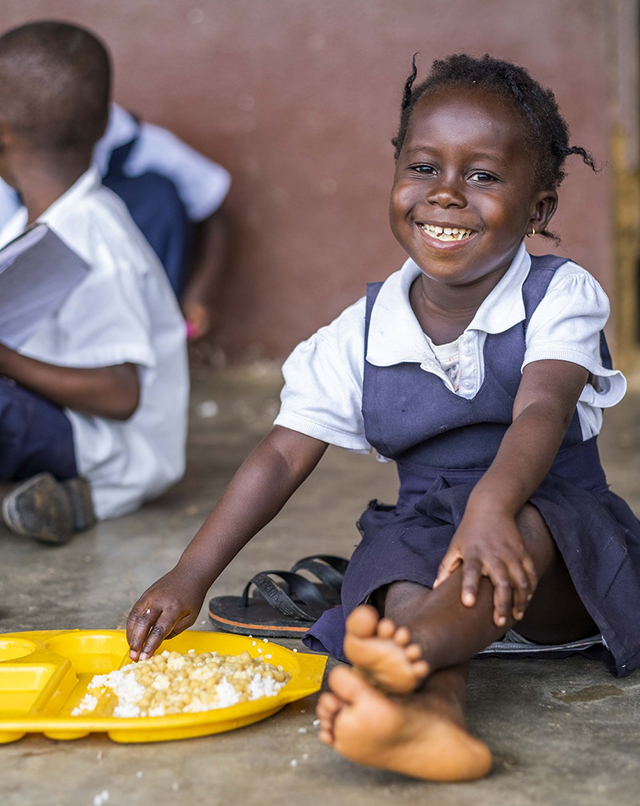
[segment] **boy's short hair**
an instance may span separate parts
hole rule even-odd
[[[71,24],[57,21],[37,21],[15,28],[0,36],[0,116],[35,149],[61,151],[90,148],[102,135],[108,118],[111,78],[110,57],[104,44],[88,30]]]

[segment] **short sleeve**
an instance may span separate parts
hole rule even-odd
[[[574,263],[568,262],[557,270],[544,297],[532,315],[527,328],[525,356],[523,366],[538,360],[554,359],[572,362],[586,368],[595,381],[586,385],[579,402],[603,409],[617,404],[626,393],[626,380],[620,371],[604,368],[600,352],[600,335],[608,319],[610,307],[608,298],[598,282],[586,271]]]
[[[170,179],[175,185],[189,217],[193,221],[200,221],[208,217],[219,208],[227,194],[231,183],[231,176],[227,170],[203,155],[182,141],[171,132],[156,125],[144,122],[140,128],[140,135],[125,165],[125,172],[133,177],[152,170]]]
[[[331,444],[357,452],[368,453],[371,447],[365,437],[362,410],[362,391],[364,360],[364,328],[365,302],[364,298],[347,309],[330,325],[321,329],[311,337],[296,347],[283,366],[285,384],[281,396],[281,409],[274,423]]]

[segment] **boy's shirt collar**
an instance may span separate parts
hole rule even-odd
[[[409,292],[411,285],[421,272],[418,266],[409,258],[400,270],[394,273],[383,283],[372,310],[366,360],[377,366],[390,366],[404,362],[421,363],[431,351],[424,333],[410,305]],[[487,333],[501,333],[525,319],[525,310],[522,295],[522,287],[532,264],[523,242],[508,270],[482,303],[465,332],[476,331]]]
[[[68,209],[74,207],[79,200],[101,186],[102,184],[100,173],[95,165],[91,165],[75,182],[72,186],[59,197],[39,216],[38,221],[43,223],[55,225],[56,220]]]
[[[74,205],[78,199],[101,186],[102,182],[99,172],[95,166],[91,166],[88,170],[79,177],[76,182],[47,208],[37,220],[42,223],[55,225],[56,220],[70,205]],[[22,234],[26,228],[28,220],[28,211],[22,205],[0,231],[0,248]]]

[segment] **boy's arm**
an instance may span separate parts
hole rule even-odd
[[[0,375],[9,378],[59,405],[84,413],[124,421],[133,415],[139,403],[140,387],[136,367],[131,363],[95,368],[77,368],[52,365],[20,354],[5,345],[0,344]]]
[[[516,516],[549,472],[573,415],[579,397],[588,379],[588,371],[579,365],[559,360],[542,360],[526,365],[514,404],[513,422],[506,432],[496,457],[469,497],[464,516],[440,567],[436,585],[445,580],[459,564],[463,563],[462,602],[470,607],[475,604],[479,581],[482,575],[489,576],[494,586],[494,621],[499,626],[505,624],[511,608],[515,618],[521,618],[527,603],[537,584],[534,566],[524,547],[515,522]]]
[[[144,659],[154,653],[164,639],[180,632],[194,623],[210,586],[245,544],[279,512],[289,498],[316,466],[328,446],[327,443],[277,425],[245,461],[235,475],[212,512],[184,552],[177,565],[147,590],[133,607],[127,623],[127,636],[130,646],[130,657],[135,660]]]
[[[212,311],[215,295],[226,260],[228,245],[228,235],[229,227],[227,217],[224,211],[218,209],[208,217],[195,225],[195,246],[193,262],[187,286],[181,301],[181,306],[187,321],[191,323],[194,339],[199,339],[208,333],[212,326]]]

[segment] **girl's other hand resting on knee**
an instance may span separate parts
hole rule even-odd
[[[528,602],[534,593],[537,583],[535,567],[525,548],[514,518],[507,513],[499,512],[474,512],[468,507],[464,517],[441,563],[434,587],[444,582],[458,566],[462,565],[462,579],[461,594],[463,604],[470,607],[475,605],[481,576],[488,576],[494,587],[494,605],[493,620],[497,627],[506,626],[510,613],[516,621],[523,617]]]

